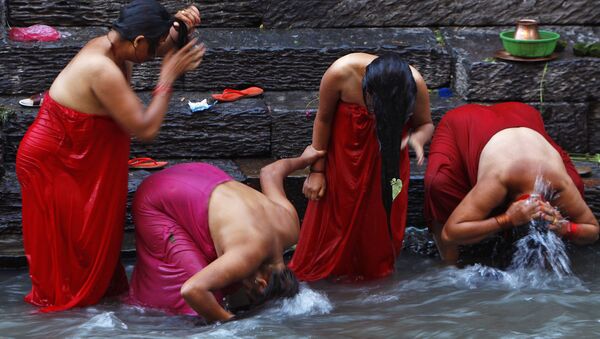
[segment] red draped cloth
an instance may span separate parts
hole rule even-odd
[[[478,172],[479,160],[483,148],[494,135],[503,129],[521,127],[529,128],[539,133],[558,151],[569,175],[583,197],[583,183],[567,153],[558,146],[550,137],[545,130],[543,121],[539,112],[531,106],[516,102],[509,102],[488,106],[473,104],[463,105],[446,113],[436,128],[429,151],[428,164],[425,176],[425,215],[429,225],[433,221],[444,224],[450,215],[466,195],[476,185]]]
[[[109,117],[81,113],[58,104],[47,94],[37,117],[21,141],[17,155],[16,168],[22,195],[22,219],[24,244],[32,285],[31,292],[24,298],[27,302],[41,307],[44,312],[57,311],[96,303],[105,295],[117,294],[127,290],[127,280],[119,258],[124,226],[128,176],[129,136]]]
[[[312,281],[328,277],[346,280],[374,279],[388,275],[393,272],[395,257],[401,249],[406,221],[409,171],[408,150],[404,149],[401,155],[400,174],[404,187],[393,203],[391,216],[393,245],[388,231],[387,218],[382,200],[380,179],[381,175],[381,159],[375,129],[375,118],[363,106],[340,102],[335,115],[326,161],[325,171],[327,186],[326,195],[318,201],[310,201],[304,217],[296,250],[289,266],[301,280]]]

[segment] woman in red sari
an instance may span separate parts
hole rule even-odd
[[[183,32],[181,24],[191,29],[201,21],[196,7],[191,6],[175,15],[181,22],[177,25],[164,7],[153,0],[136,0],[124,7],[118,20],[107,34],[90,40],[55,79],[34,122],[19,145],[16,168],[22,195],[23,238],[32,284],[31,292],[25,297],[26,302],[42,307],[43,312],[62,310],[97,303],[104,295],[115,295],[127,290],[127,280],[119,260],[126,206],[130,136],[149,141],[157,134],[168,106],[172,83],[183,73],[198,67],[204,54],[204,47],[191,42],[174,52],[175,41],[179,41],[179,31]],[[129,85],[132,64],[146,61],[166,53],[160,72],[159,80],[148,108],[144,106]]]
[[[395,54],[379,56],[362,53],[353,53],[336,60],[324,74],[320,87],[320,101],[313,131],[313,147],[319,150],[327,150],[327,157],[314,163],[302,190],[310,200],[302,225],[298,244],[290,266],[300,280],[311,281],[329,277],[344,280],[376,279],[393,273],[395,260],[402,246],[407,212],[409,165],[407,143],[415,150],[419,164],[423,163],[423,146],[430,139],[433,132],[427,87],[420,73]]]

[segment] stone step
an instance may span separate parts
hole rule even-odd
[[[264,26],[271,28],[346,27],[433,26],[471,26],[514,25],[517,19],[529,17],[537,19],[543,24],[570,25],[597,25],[600,14],[600,6],[591,6],[587,1],[565,1],[543,0],[531,1],[511,0],[507,1],[485,0],[469,0],[449,1],[429,0],[407,1],[389,1],[385,0],[363,1],[331,0],[326,1],[316,0],[292,1],[277,1],[276,5],[269,6],[264,14]]]
[[[14,171],[14,165],[10,165],[6,175],[0,184],[0,268],[17,268],[26,266],[26,261],[24,257],[21,232],[21,217],[20,210],[21,206],[19,188]],[[256,189],[260,189],[259,180],[259,172],[262,167],[275,159],[247,159],[224,160],[208,159],[170,160],[170,165],[181,162],[198,161],[208,162],[222,169],[228,173],[236,180],[243,182]],[[409,193],[407,225],[419,228],[425,227],[425,222],[423,216],[423,200],[424,196],[423,177],[425,166],[418,166],[411,160],[411,177],[409,185]],[[141,181],[153,172],[143,170],[130,170],[129,177],[127,218],[125,228],[125,236],[122,249],[122,256],[132,258],[135,254],[134,229],[130,214],[130,208],[133,196]],[[586,201],[596,216],[600,219],[600,168],[596,163],[582,162],[576,162],[576,165],[592,167],[592,176],[584,178]],[[302,185],[307,173],[304,169],[291,174],[285,181],[285,189],[289,199],[295,206],[301,219],[306,209],[307,201],[301,193]]]
[[[98,0],[76,0],[72,1],[52,0],[34,0],[30,1],[20,0],[9,0],[9,23],[13,26],[27,26],[42,23],[53,26],[97,26],[108,27],[118,18],[120,8],[129,2],[129,0],[114,0],[110,1]],[[206,0],[196,4],[201,10],[202,27],[259,27],[262,22],[262,15],[261,0]],[[191,1],[183,0],[167,0],[161,2],[172,15],[178,10],[182,9],[189,5]]]
[[[434,88],[449,85],[451,77],[451,59],[445,48],[438,44],[432,30],[424,28],[318,29],[271,30],[251,29],[206,29],[198,29],[197,36],[207,45],[208,50],[199,69],[188,74],[175,85],[180,89],[187,91],[220,91],[224,88],[256,85],[268,90],[286,91],[291,90],[318,90],[322,75],[331,63],[339,57],[352,52],[362,51],[376,54],[388,51],[398,52],[422,73],[430,88]],[[0,40],[0,72],[5,80],[0,83],[0,94],[31,93],[47,89],[57,75],[84,44],[92,38],[106,33],[106,29],[98,27],[58,27],[59,31],[65,36],[58,41],[46,43],[28,43],[14,42],[7,39]],[[158,77],[160,64],[158,60],[134,67],[132,84],[136,90],[151,90],[155,85]]]
[[[13,164],[8,164],[5,177],[0,181],[0,245],[0,268],[14,268],[26,266],[23,252],[21,226],[21,206],[20,189]],[[197,161],[202,161],[215,165],[230,174],[233,178],[254,188],[260,190],[259,172],[261,168],[275,160],[268,158],[245,158],[232,160],[214,159],[181,159],[169,160],[169,166],[179,163]],[[407,218],[409,225],[424,226],[422,209],[423,191],[423,173],[425,168],[411,163],[411,180],[409,186],[409,210]],[[142,180],[154,172],[146,170],[130,170],[129,175],[127,209],[125,228],[125,239],[123,245],[123,255],[130,256],[135,252],[134,243],[134,227],[131,216],[131,206],[134,194]],[[287,177],[284,183],[288,198],[295,206],[301,219],[306,209],[307,200],[302,193],[302,186],[307,174],[307,170],[299,170]]]
[[[188,100],[197,101],[211,96],[209,92],[175,92],[163,125],[157,138],[151,143],[132,142],[131,156],[149,156],[157,159],[166,158],[225,158],[248,157],[281,157],[298,156],[311,141],[313,120],[318,106],[318,93],[298,91],[286,92],[273,92],[267,91],[263,96],[244,99],[229,103],[219,103],[209,110],[191,113],[188,106]],[[19,142],[37,115],[38,109],[21,107],[18,103],[20,96],[2,96],[0,100],[0,107],[3,126],[0,130],[0,156],[4,152],[6,162],[14,162]],[[440,99],[432,95],[433,118],[436,123],[445,112],[464,103],[456,98],[448,99]],[[145,103],[149,102],[151,95],[147,92],[139,92],[139,96]]]
[[[472,0],[450,1],[429,0],[411,1],[396,1],[376,0],[367,2],[363,1],[331,0],[307,0],[303,1],[291,0],[229,0],[223,1],[207,0],[197,3],[202,14],[202,25],[208,27],[258,27],[261,23],[268,28],[364,27],[415,26],[471,26],[514,25],[517,18],[531,17],[537,19],[543,24],[568,25],[597,25],[600,14],[600,6],[591,6],[589,1],[562,1],[549,0],[527,1],[516,0],[502,1],[491,0],[479,1]],[[43,23],[55,26],[107,26],[117,18],[119,9],[127,0],[113,0],[109,1],[89,0],[62,1],[54,0],[10,0],[10,23],[15,26],[21,26]],[[190,2],[168,0],[161,2],[173,13]]]
[[[550,26],[541,28],[557,32],[569,45],[554,61],[528,63],[508,61],[493,58],[495,52],[503,49],[498,34],[507,27],[466,28],[441,28],[446,45],[452,51],[455,62],[454,86],[458,94],[468,101],[496,101],[549,102],[585,102],[600,101],[600,78],[597,73],[600,68],[600,58],[573,56],[572,45],[578,41],[596,41],[600,35],[600,26]],[[539,95],[542,88],[543,99]]]
[[[188,100],[198,101],[211,95],[207,92],[175,92],[159,136],[151,143],[132,142],[131,156],[144,157],[149,156],[157,159],[168,158],[194,158],[287,157],[298,155],[311,142],[313,121],[318,105],[318,93],[302,91],[278,92],[266,91],[263,96],[243,99],[230,103],[219,103],[209,110],[191,114],[187,104]],[[529,103],[541,110],[546,128],[551,137],[568,152],[597,152],[598,144],[593,136],[600,133],[600,109],[600,105],[591,105],[587,103],[544,103],[542,107],[537,103]],[[0,102],[0,175],[3,160],[10,163],[15,161],[15,155],[20,141],[37,114],[37,109],[25,108],[18,105],[18,101],[23,96],[1,96]],[[433,122],[437,125],[444,113],[465,103],[456,97],[441,99],[434,90],[430,95]],[[140,97],[146,104],[151,96],[148,92],[139,92]]]

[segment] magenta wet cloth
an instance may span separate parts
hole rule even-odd
[[[190,277],[205,267],[218,257],[210,233],[208,221],[208,206],[210,197],[215,187],[222,183],[232,180],[230,176],[216,167],[202,163],[189,163],[176,165],[152,175],[145,179],[136,192],[132,207],[135,226],[137,259],[130,286],[129,303],[165,310],[170,313],[196,315],[195,311],[189,307],[180,294],[181,287]],[[218,291],[214,297],[221,303],[223,295]]]
[[[47,42],[55,41],[60,39],[60,33],[54,28],[50,26],[37,24],[39,25],[35,25],[27,27],[19,27],[11,28],[8,33],[9,35],[9,39],[13,41],[24,42],[38,41]]]

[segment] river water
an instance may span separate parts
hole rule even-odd
[[[129,306],[115,301],[105,301],[99,305],[51,314],[41,314],[21,299],[31,286],[26,271],[0,271],[0,337],[92,337],[161,338],[165,337],[242,338],[374,337],[383,338],[521,338],[600,337],[600,269],[596,263],[600,261],[600,249],[595,247],[574,248],[566,247],[566,252],[571,261],[570,271],[560,275],[548,270],[532,268],[527,270],[511,267],[501,270],[476,264],[460,269],[441,265],[439,259],[426,253],[431,252],[432,244],[425,230],[408,228],[406,246],[397,262],[397,271],[392,277],[368,283],[336,284],[326,281],[302,285],[300,294],[293,299],[271,303],[239,320],[225,324],[205,325],[195,317],[166,315],[158,311]],[[126,264],[128,273],[132,271],[133,263]]]

